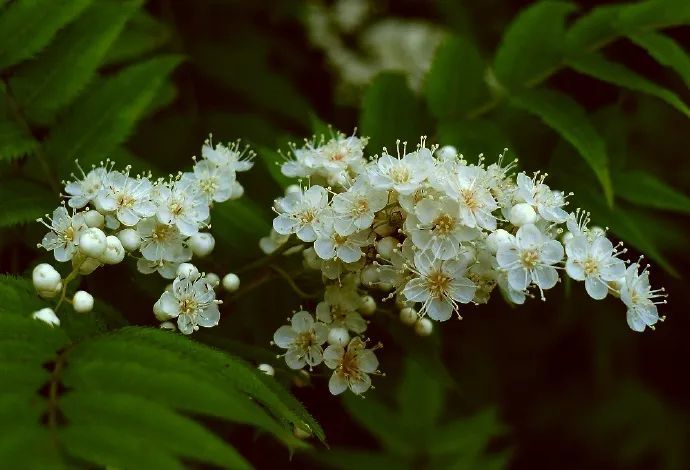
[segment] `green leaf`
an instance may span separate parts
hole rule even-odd
[[[18,68],[10,83],[12,91],[25,113],[32,119],[45,122],[57,111],[71,102],[91,79],[105,54],[123,28],[126,21],[141,4],[141,0],[132,0],[124,2],[106,1],[98,2],[88,9],[74,22],[58,35],[55,41],[34,60]]]
[[[235,250],[247,250],[247,239],[256,239],[257,235],[264,235],[269,233],[271,226],[268,215],[263,209],[246,197],[216,205],[212,210],[212,218],[215,235],[224,248],[231,252]]]
[[[425,87],[425,94],[428,106],[434,116],[439,119],[446,119],[465,115],[475,106],[485,100],[488,93],[484,80],[485,64],[475,45],[463,38],[451,36],[437,49],[431,68],[426,76]]]
[[[0,181],[0,227],[7,227],[36,221],[36,219],[53,210],[59,203],[58,196],[47,189],[43,186],[37,184],[20,178],[14,178],[10,180]]]
[[[686,116],[690,117],[690,108],[674,93],[641,76],[624,66],[618,63],[609,61],[599,54],[592,53],[585,55],[569,57],[567,60],[567,64],[579,72],[624,88],[648,94],[659,98],[666,102],[678,110]]]
[[[497,52],[494,62],[494,71],[500,83],[510,88],[514,88],[530,84],[548,74],[559,65],[563,54],[563,41],[565,33],[564,23],[567,16],[576,9],[573,3],[562,1],[541,1],[523,10],[511,24],[505,34]]]
[[[613,180],[617,195],[628,201],[644,207],[648,207],[682,213],[686,214],[690,214],[690,198],[684,194],[669,186],[664,182],[653,175],[643,171],[630,171],[626,172],[615,172]]]
[[[398,391],[397,397],[400,411],[400,420],[410,428],[415,429],[422,433],[432,428],[438,419],[443,408],[445,391],[442,383],[423,366],[420,362],[409,359],[405,362],[405,372],[402,380],[397,389]]]
[[[548,90],[533,90],[511,97],[511,104],[515,106],[540,117],[545,123],[556,131],[566,140],[575,147],[596,175],[604,191],[607,201],[611,204],[613,200],[613,190],[609,173],[608,160],[604,141],[590,122],[584,110],[573,100],[567,96],[557,92]]]
[[[75,18],[90,4],[92,0],[23,0],[14,2],[0,15],[0,70],[6,68],[30,57],[48,44],[59,29],[67,24]]]
[[[437,127],[437,139],[440,145],[454,145],[463,156],[471,161],[481,154],[490,158],[494,158],[504,151],[505,148],[511,148],[512,146],[510,141],[501,128],[498,127],[492,120],[474,119],[470,120],[444,121]]]
[[[127,68],[97,86],[93,87],[74,104],[68,113],[53,130],[46,144],[46,153],[60,163],[61,174],[68,174],[73,164],[72,159],[77,158],[85,165],[95,163],[108,157],[110,151],[125,140],[133,129],[135,124],[143,115],[163,83],[171,72],[181,61],[180,56],[165,56],[151,59]]]
[[[478,413],[472,416],[450,422],[437,428],[432,439],[429,440],[431,454],[447,454],[452,453],[474,458],[483,452],[490,439],[505,430],[505,426],[501,424],[497,416],[496,410],[490,409]]]
[[[257,155],[275,181],[283,188],[285,188],[296,181],[294,178],[290,178],[284,175],[281,171],[281,166],[286,160],[284,156],[279,152],[268,147],[262,146],[257,148]]]
[[[403,142],[408,142],[408,151],[414,150],[420,136],[424,134],[427,129],[428,121],[424,108],[409,88],[403,75],[391,73],[383,73],[378,75],[367,89],[364,96],[360,118],[361,135],[369,137],[369,147],[372,152],[379,152],[385,146],[393,153],[397,139]]]
[[[11,160],[32,152],[37,147],[38,142],[15,122],[4,119],[0,117],[0,161],[5,160]]]
[[[639,46],[643,48],[658,62],[663,65],[672,69],[678,73],[688,87],[690,88],[690,55],[675,41],[671,38],[663,34],[652,32],[647,32],[628,35],[630,39]]]
[[[169,27],[144,11],[139,9],[127,24],[127,26],[107,52],[104,63],[109,65],[116,64],[133,60],[157,49],[167,43],[171,35]]]

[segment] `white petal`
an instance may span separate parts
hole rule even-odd
[[[451,318],[453,312],[453,308],[452,304],[448,301],[444,301],[439,299],[432,299],[427,306],[427,312],[428,316],[434,320],[439,321],[446,321]]]
[[[291,320],[292,327],[296,333],[301,333],[306,332],[312,329],[314,322],[313,318],[310,313],[305,311],[301,311],[294,314]]]
[[[336,371],[332,375],[329,381],[329,390],[332,395],[338,395],[344,392],[347,388],[347,381],[342,374]]]
[[[608,286],[598,278],[594,277],[588,277],[585,281],[585,287],[587,292],[593,299],[598,300],[604,299],[607,295],[608,291]]]

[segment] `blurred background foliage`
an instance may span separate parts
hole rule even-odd
[[[47,256],[34,249],[42,230],[30,222],[58,204],[59,182],[72,172],[75,157],[85,166],[108,158],[160,176],[188,165],[210,132],[218,142],[242,138],[258,152],[256,167],[242,178],[247,197],[213,208],[213,231],[218,241],[215,255],[199,265],[208,272],[236,271],[261,255],[256,242],[270,230],[271,202],[288,182],[276,168],[288,143],[333,128],[370,136],[370,154],[395,145],[397,137],[414,143],[422,133],[433,143],[455,145],[470,161],[482,153],[491,160],[506,146],[526,171],[547,170],[551,186],[575,193],[570,204],[592,210],[592,219],[652,261],[655,284],[665,285],[670,294],[666,323],[653,332],[638,335],[626,328],[623,309],[613,300],[594,302],[569,282],[550,292],[547,304],[534,300],[517,310],[498,299],[438,328],[431,338],[418,338],[385,312],[372,319],[372,336],[382,340],[381,363],[386,372],[365,399],[329,396],[323,377],[304,378],[287,371],[268,344],[274,330],[301,302],[283,282],[260,270],[260,286],[225,306],[220,326],[195,338],[256,363],[267,361],[324,427],[329,445],[291,456],[275,441],[256,438],[253,431],[212,422],[205,423],[259,468],[570,468],[681,469],[690,467],[690,383],[686,372],[689,355],[686,277],[690,260],[687,248],[690,207],[690,109],[690,1],[651,0],[635,3],[580,1],[341,1],[99,0],[44,1],[10,0],[0,8],[0,273],[24,274]],[[154,324],[149,308],[165,283],[119,265],[89,277],[89,288],[133,324]]]

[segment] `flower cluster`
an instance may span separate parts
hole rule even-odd
[[[588,226],[589,215],[581,210],[568,211],[568,194],[550,188],[545,182],[546,174],[515,172],[515,161],[506,163],[505,152],[493,163],[486,163],[481,155],[477,164],[470,163],[451,146],[427,148],[424,137],[412,152],[398,142],[395,156],[384,149],[382,154],[363,162],[365,139],[336,135],[332,140],[294,150],[293,159],[282,166],[287,176],[309,177],[309,186],[288,187],[285,196],[276,200],[273,232],[260,243],[265,252],[276,251],[292,237],[302,242],[305,265],[320,271],[326,287],[323,301],[316,306],[315,317],[304,311],[293,315],[290,326],[280,327],[273,338],[276,345],[287,350],[285,358],[289,368],[313,367],[322,362],[335,371],[329,387],[334,395],[347,387],[360,394],[370,386],[369,376],[379,364],[361,336],[368,326],[362,315],[376,311],[376,301],[365,292],[372,287],[385,291],[384,300],[395,299],[402,322],[413,326],[419,335],[431,334],[432,320],[441,322],[464,313],[466,304],[485,304],[496,289],[512,303],[523,304],[528,296],[545,299],[545,292],[556,285],[562,273],[585,284],[586,292],[597,301],[610,295],[620,298],[626,306],[629,328],[639,332],[661,320],[656,304],[665,303],[663,289],[651,289],[647,267],[620,258],[627,250],[611,242],[603,229]],[[339,165],[329,165],[334,154]]]
[[[237,173],[251,169],[253,154],[238,143],[213,145],[209,138],[202,147],[202,158],[195,161],[192,171],[154,180],[148,175],[130,175],[130,166],[121,171],[109,160],[86,171],[78,167],[81,173],[65,184],[65,201],[50,215],[38,220],[50,229],[38,246],[51,251],[58,262],[72,262],[72,272],[63,280],[58,272],[49,264],[38,265],[34,271],[34,284],[41,297],[52,298],[61,293],[57,308],[65,298],[67,283],[79,275],[88,275],[101,266],[121,263],[127,255],[136,259],[137,270],[145,274],[157,272],[166,279],[174,279],[172,291],[164,293],[154,310],[161,322],[177,317],[177,327],[187,335],[200,326],[214,326],[218,321],[218,310],[214,303],[215,293],[207,286],[220,284],[216,274],[202,276],[190,262],[194,254],[201,257],[210,254],[216,244],[213,236],[206,231],[210,226],[210,209],[212,205],[242,196],[244,189],[237,180]],[[94,298],[84,291],[78,291],[71,301],[76,311],[90,312]],[[175,311],[170,296],[182,299],[187,291],[199,294],[192,300],[182,302]],[[239,280],[226,276],[222,284],[238,284]],[[56,316],[53,324],[60,324]],[[88,301],[80,300],[88,295]]]

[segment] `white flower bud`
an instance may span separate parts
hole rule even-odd
[[[225,290],[229,292],[234,292],[238,290],[240,285],[240,279],[237,275],[233,273],[229,273],[223,277],[222,281],[222,285]]]
[[[115,236],[111,235],[106,237],[107,246],[105,252],[98,259],[105,264],[109,264],[111,265],[120,263],[124,259],[125,255],[125,251],[120,240]]]
[[[349,342],[350,336],[346,328],[339,327],[335,327],[330,329],[327,340],[330,345],[341,346],[346,346]]]
[[[361,272],[361,281],[363,285],[368,286],[373,286],[379,279],[378,267],[372,264],[367,265]]]
[[[32,275],[33,284],[36,290],[41,291],[55,291],[56,287],[61,283],[61,277],[58,271],[53,268],[53,266],[47,263],[41,263],[34,268]]]
[[[177,277],[195,277],[199,275],[199,271],[196,266],[190,263],[182,263],[178,266],[177,273]]]
[[[103,228],[105,222],[105,218],[101,213],[96,210],[89,210],[84,213],[84,220],[87,226],[93,228]]]
[[[274,376],[275,372],[274,368],[271,365],[264,363],[258,365],[257,369],[265,374],[270,376]]]
[[[210,272],[205,274],[206,279],[208,283],[215,287],[216,287],[221,284],[219,283],[221,282],[220,277],[216,274],[212,272]]]
[[[287,186],[285,189],[285,194],[286,196],[293,193],[299,193],[302,191],[301,190],[300,186],[296,184],[294,184]]]
[[[433,330],[433,326],[432,321],[425,317],[426,318],[420,318],[415,324],[415,333],[420,336],[429,336]]]
[[[166,321],[160,324],[160,328],[162,329],[174,331],[177,329],[175,323],[168,321]]]
[[[232,191],[231,194],[230,199],[238,199],[244,195],[244,187],[237,181],[235,181],[232,187]]]
[[[79,313],[86,313],[90,312],[93,308],[94,304],[94,299],[92,295],[85,291],[79,290],[74,294],[72,302],[74,310]]]
[[[361,305],[359,310],[362,314],[367,316],[372,315],[375,313],[377,307],[376,302],[372,296],[367,295],[361,298]]]
[[[441,147],[436,151],[436,155],[439,160],[443,161],[447,161],[457,157],[458,153],[457,149],[451,145],[446,145]]]
[[[60,325],[60,320],[55,313],[52,308],[43,308],[33,313],[32,316],[33,319],[42,321],[49,325],[53,327]]]
[[[43,298],[48,299],[54,298],[56,295],[62,291],[63,286],[62,282],[58,282],[54,289],[37,290],[38,295]]]
[[[414,308],[410,307],[405,307],[400,310],[399,314],[400,320],[403,324],[411,326],[415,324],[419,319],[418,313]]]
[[[93,227],[85,230],[81,235],[79,239],[79,251],[85,256],[93,258],[97,258],[104,254],[107,246],[106,237],[105,233],[99,228]]]
[[[160,304],[160,300],[154,303],[153,307],[153,311],[154,315],[158,321],[163,322],[165,322],[173,317],[165,311],[164,310]],[[163,327],[163,325],[160,326]]]
[[[117,233],[117,236],[121,243],[123,247],[126,251],[131,252],[135,251],[140,248],[141,242],[141,238],[139,234],[135,229],[129,228],[125,228]]]
[[[527,224],[532,224],[536,222],[538,217],[536,212],[533,207],[529,204],[525,203],[518,203],[511,208],[510,215],[510,223],[515,226],[520,227]]]
[[[199,233],[192,235],[189,240],[189,245],[194,255],[201,257],[206,256],[212,252],[215,246],[215,240],[213,236],[209,233],[205,233],[199,232]]]
[[[512,237],[511,237],[510,233],[503,229],[498,229],[493,232],[489,234],[486,240],[486,244],[492,254],[496,254],[500,246],[504,245],[510,241]]]
[[[394,251],[397,247],[399,241],[393,237],[387,236],[376,242],[376,248],[378,253],[386,260],[390,260],[392,256]]]

